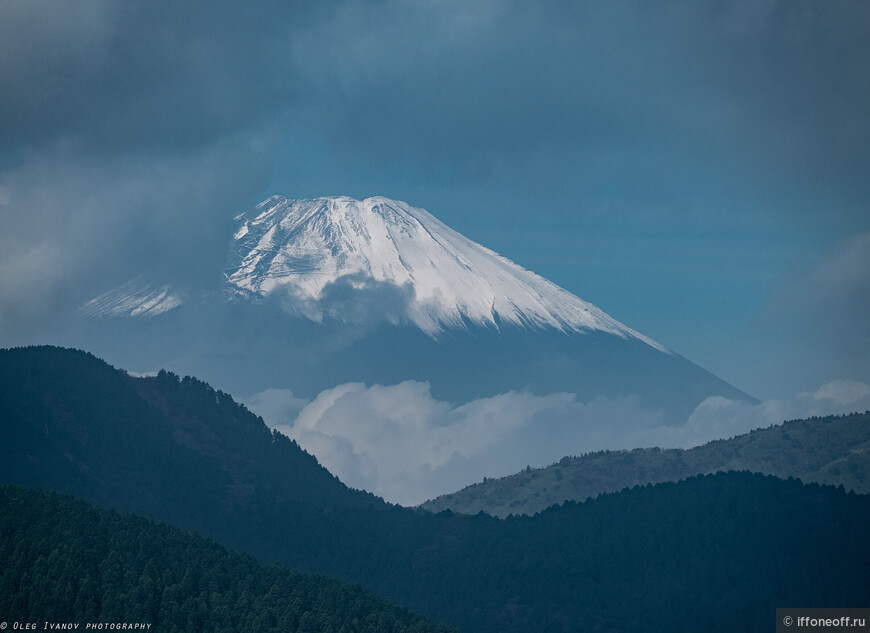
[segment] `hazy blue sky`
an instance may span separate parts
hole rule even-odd
[[[601,2],[500,0],[466,1],[156,2],[5,0],[0,6],[0,344],[37,330],[40,323],[141,272],[186,286],[220,283],[232,216],[276,192],[291,197],[385,195],[425,208],[457,230],[555,282],[759,398],[789,396],[836,379],[870,380],[870,2],[766,1]]]

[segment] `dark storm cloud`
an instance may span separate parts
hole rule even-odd
[[[77,4],[29,1],[4,3],[0,9],[0,272],[0,315],[8,332],[10,324],[67,308],[143,272],[158,283],[169,282],[185,291],[219,282],[233,213],[257,201],[270,167],[270,129],[292,106],[301,87],[286,49],[294,34],[329,5],[261,3],[254,7],[216,3],[119,3],[95,1]]]
[[[191,147],[243,130],[285,110],[304,91],[288,49],[296,33],[306,27],[330,3],[298,3],[262,2],[243,7],[234,3],[194,2],[119,3],[95,1],[73,5],[36,0],[6,3],[2,9],[0,83],[3,94],[0,129],[6,145],[27,145],[70,135],[87,142],[90,147],[108,151],[139,149],[162,150]]]
[[[318,126],[336,143],[424,157],[466,159],[557,150],[574,156],[605,148],[627,151],[656,142],[664,153],[692,146],[702,154],[740,147],[758,160],[809,161],[815,169],[838,173],[866,169],[867,108],[870,104],[865,35],[870,22],[870,7],[860,2],[697,2],[643,3],[410,2],[234,3],[114,3],[95,1],[78,5],[14,0],[3,5],[0,57],[0,131],[6,147],[72,134],[104,147],[182,147],[199,144],[272,120]]]
[[[226,255],[226,235],[231,233],[230,212],[244,202],[239,192],[256,185],[256,155],[243,145],[225,143],[185,155],[165,154],[157,162],[136,154],[106,157],[90,155],[67,143],[30,159],[24,167],[3,173],[0,182],[0,321],[4,335],[17,320],[36,321],[56,312],[68,310],[116,285],[143,274],[152,282],[169,283],[186,294],[193,290],[210,289],[219,279]],[[226,153],[247,158],[243,165],[228,165]]]
[[[769,196],[789,194],[797,199],[817,181],[866,189],[857,179],[869,167],[867,147],[870,86],[866,65],[870,7],[863,3],[755,2],[639,3],[418,3],[394,2],[373,4],[348,3],[328,22],[300,33],[295,48],[310,81],[324,95],[314,123],[332,134],[332,140],[382,161],[391,157],[441,165],[451,177],[525,183],[537,194],[550,191],[563,179],[578,181],[567,193],[618,195],[645,212],[666,198],[688,198],[723,190],[731,195],[748,185],[766,188]],[[780,189],[782,182],[793,183],[797,176],[806,184],[800,193]],[[721,203],[690,211],[723,213]]]
[[[673,234],[682,242],[737,224],[738,233],[777,232],[784,221],[830,242],[865,229],[870,161],[870,75],[867,71],[870,4],[856,1],[569,2],[504,0],[272,2],[146,2],[7,0],[0,10],[0,319],[82,301],[141,273],[190,288],[220,281],[231,216],[267,195],[386,194],[428,207],[450,224],[464,214],[511,221],[533,214],[544,231],[561,231],[566,221],[595,227],[588,235]],[[633,247],[621,245],[608,256],[629,262]],[[732,259],[735,277],[746,272]]]

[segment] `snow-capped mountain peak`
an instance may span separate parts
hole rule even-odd
[[[662,346],[623,325],[593,305],[452,230],[425,210],[380,196],[359,201],[345,196],[295,200],[275,195],[237,218],[233,261],[226,274],[229,287],[238,295],[277,296],[286,308],[318,322],[327,315],[346,321],[353,315],[341,312],[346,303],[336,304],[341,289],[362,293],[371,291],[376,300],[386,304],[388,319],[411,321],[432,336],[445,329],[473,324],[498,327],[508,325],[578,332],[594,330],[643,341],[662,351]]]

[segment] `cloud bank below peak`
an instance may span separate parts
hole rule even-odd
[[[246,404],[270,425],[296,441],[349,486],[371,491],[394,503],[414,505],[489,477],[510,475],[529,465],[536,467],[552,464],[563,457],[602,449],[628,449],[653,446],[687,448],[717,439],[726,438],[791,419],[870,410],[870,385],[853,380],[837,380],[793,397],[754,404],[711,396],[697,407],[683,426],[663,426],[660,412],[642,408],[637,398],[597,398],[583,404],[570,392],[539,396],[516,391],[456,406],[432,397],[427,383],[409,381],[389,386],[348,383],[324,391],[311,401],[296,398],[289,390],[271,389],[249,398]]]

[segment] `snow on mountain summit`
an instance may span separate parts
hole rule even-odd
[[[229,286],[237,295],[277,296],[294,312],[319,322],[327,314],[334,316],[327,301],[331,290],[342,285],[358,291],[385,286],[396,290],[406,299],[403,313],[390,320],[409,320],[431,335],[450,327],[464,327],[467,323],[498,327],[504,324],[578,332],[596,330],[643,341],[665,352],[659,344],[628,328],[593,305],[452,230],[423,209],[378,196],[359,201],[345,196],[295,200],[275,195],[237,217],[238,228],[234,236],[234,260],[226,275]]]

